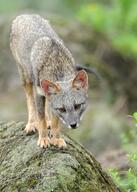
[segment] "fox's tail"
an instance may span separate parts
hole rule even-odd
[[[101,80],[102,78],[98,71],[97,72],[96,68],[88,67],[84,65],[78,64],[76,64],[76,71],[79,71],[83,69],[84,70],[88,73],[94,74],[98,80]]]

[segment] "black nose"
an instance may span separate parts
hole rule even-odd
[[[77,126],[77,124],[71,124],[71,126],[70,124],[71,128],[75,129]]]

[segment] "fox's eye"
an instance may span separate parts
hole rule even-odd
[[[75,104],[74,107],[75,110],[79,110],[81,108],[81,104]]]
[[[58,109],[61,113],[65,113],[66,111],[66,109],[64,108],[58,108]]]

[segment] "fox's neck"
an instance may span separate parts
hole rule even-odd
[[[56,83],[60,84],[64,84],[69,83],[72,81],[75,76],[75,72],[73,73],[72,73],[68,75],[64,75],[63,77],[56,80]]]
[[[75,76],[73,73],[71,76],[67,76],[67,77],[59,81],[56,81],[57,85],[58,83],[62,89],[62,90],[66,90],[70,88],[72,86],[72,82]]]

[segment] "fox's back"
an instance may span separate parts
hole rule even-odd
[[[59,70],[55,71],[54,71],[53,67],[55,67],[55,61],[50,64],[46,65],[48,59],[44,54],[46,55],[45,50],[47,49],[43,45],[47,46],[46,45],[45,40],[46,42],[46,38],[48,38],[53,41],[57,42],[57,44],[60,44],[62,50],[66,52],[67,62],[69,62],[69,69],[66,65],[66,72],[70,71],[71,74],[73,70],[73,65],[74,63],[72,57],[70,53],[66,48],[62,47],[63,46],[64,46],[62,41],[54,31],[47,20],[44,19],[38,15],[22,15],[20,16],[19,16],[13,21],[11,30],[10,43],[11,49],[14,56],[17,62],[18,63],[26,68],[29,75],[31,79],[32,74],[32,70],[37,79],[37,73],[42,67],[43,71],[38,75],[41,75],[41,78],[45,78],[49,79],[51,76],[53,80],[54,79],[51,74],[52,73],[56,74],[55,73],[64,68],[65,69],[65,64],[61,65],[56,63],[56,67]],[[65,74],[65,70],[61,71]],[[42,76],[46,76],[46,74],[50,76],[44,77]],[[58,55],[60,55],[59,50],[58,51]],[[54,58],[52,59],[56,60],[58,59]],[[31,60],[31,55],[32,57],[32,63]],[[38,58],[41,56],[43,58]],[[43,61],[40,63],[41,59]],[[31,53],[34,52],[34,54]]]
[[[11,40],[10,45],[11,43],[12,51],[14,52],[16,46],[16,53],[12,53],[18,58],[18,62],[21,63],[28,64],[25,62],[29,62],[30,64],[30,54],[33,44],[40,38],[44,36],[46,36],[56,39],[58,38],[56,34],[50,26],[48,21],[42,18],[38,15],[21,15],[17,17],[15,17],[17,18],[13,21],[11,30],[11,34],[10,38]]]

